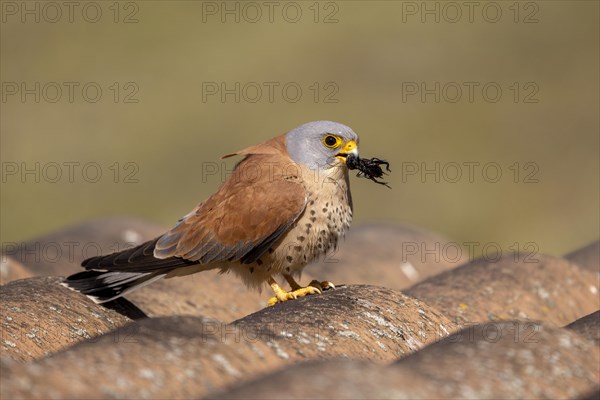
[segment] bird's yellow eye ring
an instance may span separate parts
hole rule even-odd
[[[339,137],[332,135],[329,134],[324,136],[322,140],[325,146],[329,148],[334,148],[338,147],[341,143],[343,141]]]

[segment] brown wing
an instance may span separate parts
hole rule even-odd
[[[298,218],[304,210],[306,203],[306,193],[302,184],[274,173],[274,164],[281,164],[281,156],[265,155],[250,155],[238,164],[233,174],[225,184],[212,196],[179,221],[175,227],[158,239],[154,251],[154,256],[161,259],[176,257],[205,264],[211,262],[229,260],[239,260],[245,263],[253,263],[274,243],[281,237]]]
[[[169,231],[160,237],[122,252],[90,258],[81,263],[88,270],[131,272],[163,272],[191,265],[227,260],[239,260],[245,263],[252,263],[283,235],[305,209],[306,197],[304,186],[294,177],[282,172],[288,170],[291,162],[285,149],[284,136],[279,136],[264,143],[233,153],[247,155],[235,168],[230,178],[210,197],[185,216]]]

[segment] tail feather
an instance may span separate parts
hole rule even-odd
[[[83,261],[82,265],[86,270],[67,277],[63,282],[64,286],[80,292],[88,296],[97,303],[104,303],[115,299],[164,277],[171,272],[179,268],[185,268],[199,263],[196,261],[192,261],[177,257],[170,257],[162,259],[154,257],[154,249],[158,238],[129,249],[107,255],[93,257]]]
[[[89,270],[77,273],[68,277],[63,281],[63,285],[88,296],[96,303],[102,303],[110,301],[120,297],[131,291],[138,289],[164,277],[170,271],[150,272],[128,272],[106,271]]]

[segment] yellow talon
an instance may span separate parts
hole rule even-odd
[[[306,296],[306,295],[319,294],[322,292],[321,287],[323,287],[321,283],[316,281],[310,282],[312,283],[305,287],[301,287],[292,279],[293,284],[288,280],[293,290],[289,292],[284,291],[274,280],[273,278],[269,278],[269,283],[275,293],[275,296],[270,298],[267,302],[267,306],[272,306],[278,303]],[[328,283],[334,287],[331,283],[327,282]],[[317,282],[314,284],[313,286],[313,282]],[[285,277],[288,279],[288,276]]]
[[[310,286],[302,287],[290,293],[294,295],[294,298],[301,297],[311,294],[320,294],[323,292],[319,288],[308,285]]]

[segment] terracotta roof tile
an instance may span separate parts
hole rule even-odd
[[[503,258],[496,262],[489,262],[482,258],[447,272],[435,276],[408,289],[404,292],[441,310],[451,319],[463,325],[495,320],[526,319],[543,321],[562,326],[599,309],[600,303],[598,281],[595,274],[564,259],[550,256],[536,255],[534,260],[523,260],[515,261],[512,256]]]
[[[36,277],[16,281],[0,286],[0,295],[2,302],[0,317],[2,331],[1,356],[26,361],[42,357],[82,341],[92,339],[99,335],[120,327],[127,323],[130,319],[112,310],[100,306],[84,296],[60,285],[60,277]]]
[[[313,361],[280,370],[261,378],[235,387],[208,398],[225,399],[277,399],[282,397],[296,399],[320,399],[327,398],[350,399],[481,398],[572,398],[590,392],[598,381],[599,349],[592,343],[565,329],[530,322],[504,321],[472,326],[439,341],[390,365],[376,365],[358,361],[343,360]]]
[[[341,262],[316,264],[310,270],[316,277],[350,285],[263,309],[267,295],[249,292],[236,277],[207,272],[181,279],[159,281],[110,304],[98,305],[86,297],[59,285],[59,277],[27,277],[47,273],[66,274],[80,270],[80,256],[33,262],[12,253],[0,267],[2,282],[18,279],[0,287],[2,335],[0,366],[0,397],[9,398],[353,398],[597,398],[600,378],[598,241],[563,258],[539,255],[525,260],[506,257],[494,262],[481,259],[464,264],[420,257],[419,245],[427,249],[450,242],[438,235],[402,225],[370,224],[356,228],[335,256]],[[109,247],[111,242],[128,239],[146,240],[161,232],[162,228],[141,221],[113,219],[84,223],[27,243],[95,242]]]

